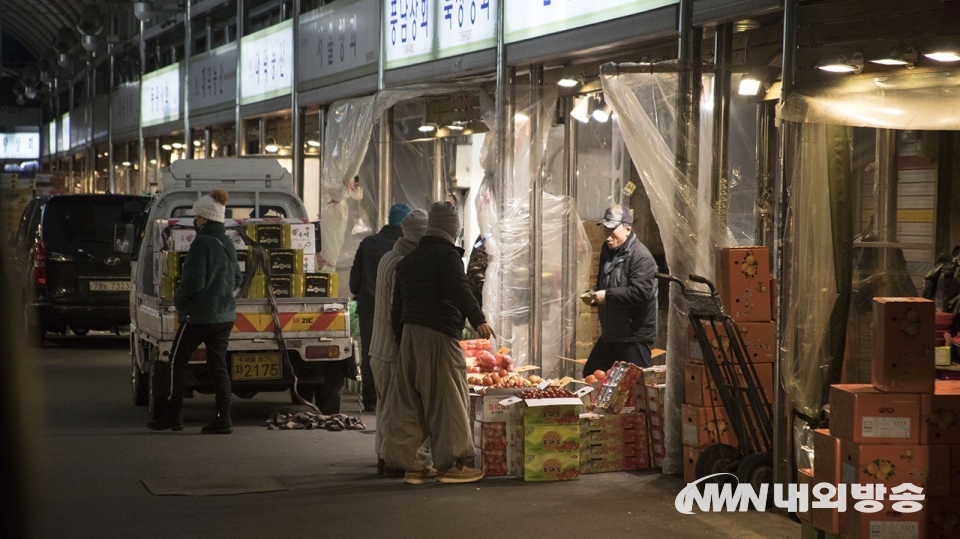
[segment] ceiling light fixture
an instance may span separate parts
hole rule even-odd
[[[588,97],[581,97],[576,99],[576,104],[570,112],[571,117],[582,123],[588,123],[592,114],[588,110],[589,106],[588,101],[591,99]]]
[[[195,140],[194,139],[193,144],[196,147],[200,147],[202,144],[203,143],[199,140]]]
[[[576,79],[566,78],[562,78],[556,82],[558,85],[565,88],[571,88],[576,87],[580,82]]]
[[[923,53],[924,56],[933,60],[940,62],[953,62],[960,61],[960,52],[953,48],[942,47],[944,48],[935,48]]]
[[[313,148],[319,148],[321,145],[319,141],[313,140],[307,140],[307,145]]]
[[[128,161],[125,161],[120,164],[125,167],[129,167],[133,164],[132,163]]]
[[[822,60],[817,63],[816,67],[821,70],[836,73],[851,73],[858,74],[862,72],[864,64],[863,56],[859,53],[855,53],[849,60],[842,55],[835,57]]]
[[[765,77],[763,77],[754,73],[744,73],[741,78],[738,87],[738,95],[756,97],[764,90],[767,82]]]
[[[268,153],[277,153],[279,150],[279,146],[276,141],[272,136],[267,139],[267,143],[264,147],[264,151]]]
[[[601,123],[606,123],[610,118],[612,110],[612,107],[602,99],[601,99],[599,104],[593,112],[591,116],[596,120]]]
[[[902,53],[896,49],[890,51],[887,56],[870,60],[871,63],[889,66],[904,66],[908,69],[912,69],[915,65],[918,58],[918,53],[912,46]]]
[[[171,146],[174,149],[181,149],[183,148],[183,144],[178,142],[174,142],[176,143],[172,143]]]
[[[436,130],[436,126],[433,126],[435,125],[428,123],[426,123],[418,127],[418,131],[422,133],[428,133],[432,132]]]

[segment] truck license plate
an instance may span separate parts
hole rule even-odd
[[[236,354],[232,356],[232,380],[273,380],[282,378],[281,359],[280,354]]]
[[[130,281],[89,281],[89,291],[130,291]]]

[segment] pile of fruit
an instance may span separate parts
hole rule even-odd
[[[593,374],[587,375],[584,379],[585,384],[593,384],[598,382],[602,384],[607,376],[607,372],[600,370],[596,370]]]
[[[535,375],[531,375],[524,377],[517,373],[494,372],[489,374],[468,374],[468,384],[475,386],[483,386],[491,388],[516,388],[533,387],[542,382],[542,378]]]
[[[516,396],[523,399],[534,399],[557,398],[574,398],[577,396],[568,389],[559,387],[546,387],[548,388],[522,391]]]
[[[481,464],[485,476],[503,476],[508,474],[507,451],[508,443],[506,429],[506,423],[502,422],[494,422],[492,423],[483,423],[482,428],[480,444],[480,451],[482,455],[482,459]]]
[[[460,341],[460,345],[467,359],[468,366],[466,372],[473,373],[499,373],[503,371],[508,372],[512,370],[513,366],[513,360],[509,355],[501,353],[493,353],[490,341],[486,339],[477,339],[473,340]]]

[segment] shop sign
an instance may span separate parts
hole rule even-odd
[[[376,72],[377,68],[380,38],[379,33],[380,10],[378,0],[341,0],[324,6],[301,16],[299,30],[298,64],[300,76],[300,90],[311,89],[337,82],[351,79]]]
[[[88,121],[89,115],[89,105],[88,103],[71,111],[69,137],[69,144],[65,147],[69,149],[80,147],[86,144],[89,138],[89,125]]]
[[[54,155],[57,150],[56,144],[57,136],[57,126],[56,121],[51,121],[48,125],[48,135],[47,139],[46,144],[45,143],[47,155]]]
[[[244,105],[289,94],[293,83],[293,49],[292,45],[293,35],[292,21],[288,20],[241,38],[241,64],[240,103]]]
[[[390,69],[490,48],[496,45],[497,0],[384,0],[384,37],[385,68]]]
[[[237,61],[235,41],[191,58],[189,72],[190,96],[190,115],[194,116],[226,109],[234,105],[236,98],[236,83]]]
[[[181,110],[180,83],[181,79],[180,62],[171,65],[142,76],[141,92],[140,123],[145,127],[178,120],[181,118]]]
[[[140,82],[130,82],[119,86],[111,93],[111,115],[113,119],[113,129],[115,133],[138,127],[140,116]]]
[[[526,0],[505,3],[505,42],[511,43],[542,36],[651,10],[669,5],[677,4],[679,0]]]
[[[40,150],[40,132],[20,132],[18,133],[0,133],[0,159],[35,159],[39,158]]]
[[[70,147],[70,113],[68,112],[62,115],[58,129],[57,153],[61,153],[66,152]]]

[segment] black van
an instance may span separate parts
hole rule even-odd
[[[110,330],[129,324],[130,255],[121,253],[115,243],[119,241],[132,241],[132,238],[117,238],[117,231],[124,231],[123,224],[132,223],[135,218],[142,215],[150,201],[150,197],[123,195],[64,195],[52,197],[43,204],[37,232],[32,236],[26,263],[21,270],[23,301],[26,306],[24,323],[28,337],[41,346],[46,331],[65,333],[68,327],[75,335],[84,335],[90,330]]]

